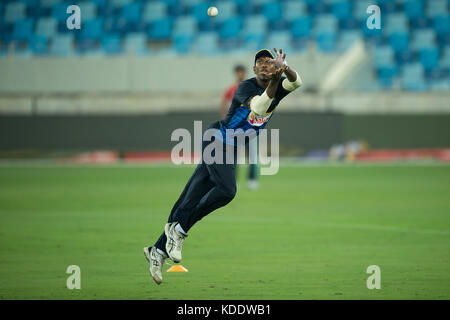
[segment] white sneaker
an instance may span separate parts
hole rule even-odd
[[[182,253],[181,255],[183,240],[188,235],[184,235],[176,230],[175,228],[178,222],[168,223],[165,226],[165,233],[167,238],[166,247],[166,251],[170,259],[176,263],[180,262],[182,258]]]
[[[157,251],[155,247],[152,246],[150,251],[148,247],[143,248],[144,253],[146,258],[150,265],[149,268],[150,273],[153,279],[158,285],[161,284],[162,280],[162,267],[166,258],[166,256],[161,254]]]

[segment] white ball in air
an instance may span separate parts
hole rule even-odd
[[[207,14],[211,17],[216,17],[218,14],[218,9],[216,7],[212,6],[208,8]]]

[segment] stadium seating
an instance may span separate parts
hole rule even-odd
[[[448,0],[237,0],[219,0],[211,2],[204,0],[84,0],[76,2],[81,8],[82,30],[67,30],[66,22],[69,15],[66,10],[71,3],[65,0],[6,0],[0,2],[0,58],[13,54],[23,57],[42,56],[100,55],[134,54],[139,55],[168,54],[191,54],[213,55],[224,53],[251,52],[263,47],[282,47],[290,53],[305,50],[312,42],[320,53],[325,54],[346,51],[357,39],[362,39],[373,54],[373,67],[380,88],[389,88],[395,83],[405,90],[415,90],[448,88],[450,57],[450,21]],[[381,9],[381,29],[369,29],[365,23],[368,16],[367,7],[376,3]],[[212,19],[205,13],[210,5],[218,6],[220,14]],[[413,86],[410,76],[419,82]]]
[[[124,43],[124,52],[128,54],[137,55],[146,55],[150,53],[150,51],[147,47],[147,35],[144,33],[130,33],[125,36]]]

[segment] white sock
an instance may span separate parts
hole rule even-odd
[[[175,230],[181,233],[185,236],[188,234],[182,229],[182,228],[180,224],[179,223],[175,226]]]
[[[157,252],[165,257],[166,256],[165,252],[157,248],[156,247]]]

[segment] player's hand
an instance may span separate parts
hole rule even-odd
[[[273,48],[276,56],[275,57],[274,59],[270,59],[271,63],[273,63],[276,69],[278,69],[284,66],[285,66],[285,61],[286,55],[287,54],[282,52],[282,48],[279,49],[279,53],[276,48]]]
[[[282,65],[280,68],[276,69],[271,73],[269,75],[270,80],[273,81],[279,81],[281,78],[282,74],[286,71],[287,67],[286,65]]]

